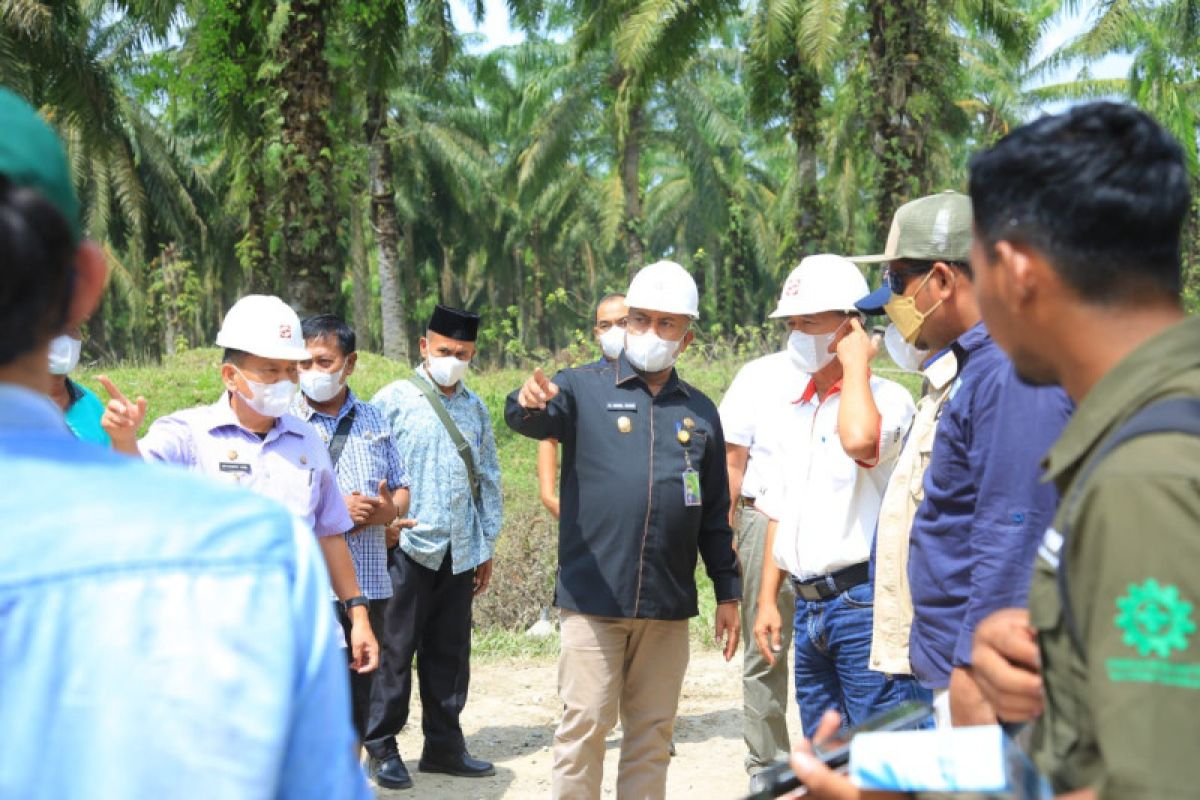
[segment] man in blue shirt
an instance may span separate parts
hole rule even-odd
[[[1070,401],[1059,388],[1034,388],[1019,379],[982,324],[970,269],[971,215],[969,198],[957,193],[943,193],[913,201],[897,210],[885,255],[857,259],[887,262],[883,288],[859,302],[859,308],[883,307],[905,340],[920,350],[935,352],[950,348],[957,370],[941,413],[929,465],[923,481],[924,497],[911,527],[908,572],[914,613],[909,642],[912,672],[925,687],[934,691],[939,724],[969,725],[995,722],[995,715],[982,696],[971,674],[971,645],[975,626],[993,610],[1025,603],[1038,542],[1057,505],[1053,487],[1039,483],[1039,462],[1061,432],[1071,411]]]
[[[459,719],[468,695],[473,597],[487,590],[492,573],[492,557],[504,514],[499,462],[490,414],[482,400],[463,383],[476,349],[479,315],[438,305],[419,344],[423,361],[412,376],[385,386],[371,400],[384,416],[413,483],[411,514],[419,524],[401,532],[399,545],[392,549],[388,568],[394,590],[387,607],[381,641],[384,651],[384,666],[374,682],[365,745],[371,757],[371,775],[381,787],[402,789],[412,786],[412,778],[397,749],[395,737],[407,723],[414,656],[419,676],[424,744],[418,770],[472,778],[495,775],[492,763],[469,756]]]
[[[290,412],[310,424],[328,449],[339,489],[355,527],[343,534],[360,588],[367,601],[369,622],[373,631],[382,631],[385,608],[393,590],[387,568],[387,528],[412,527],[412,520],[401,520],[410,503],[409,480],[387,424],[379,410],[355,396],[347,382],[357,366],[356,335],[346,322],[336,315],[326,314],[303,319],[302,332],[311,359],[299,363],[300,392]],[[353,717],[360,741],[365,734],[372,682],[376,672],[350,672]],[[345,636],[348,653],[352,648],[352,621],[341,603],[334,602],[334,610]]]
[[[61,143],[26,101],[0,89],[0,407],[0,518],[10,521],[0,545],[0,729],[9,733],[0,749],[0,798],[43,798],[369,798],[369,789],[353,755],[344,661],[338,652],[327,597],[330,588],[314,537],[278,504],[186,474],[143,463],[76,440],[48,396],[50,339],[79,325],[96,307],[103,290],[106,261],[97,244],[81,241],[79,207]]]

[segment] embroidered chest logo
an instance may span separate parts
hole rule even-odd
[[[1123,632],[1123,640],[1126,645],[1136,648],[1142,657],[1152,655],[1167,659],[1173,650],[1186,651],[1189,646],[1188,637],[1197,630],[1192,617],[1193,605],[1179,597],[1178,587],[1171,585],[1161,586],[1155,579],[1148,579],[1142,585],[1130,584],[1128,594],[1117,599],[1116,604],[1119,611],[1115,618],[1116,627]]]

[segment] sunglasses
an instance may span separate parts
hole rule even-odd
[[[899,295],[903,295],[909,278],[924,274],[930,270],[925,269],[909,270],[897,269],[886,267],[882,274],[882,282],[887,285],[893,294]]]

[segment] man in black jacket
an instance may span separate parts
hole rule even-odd
[[[615,362],[562,371],[551,383],[539,370],[507,401],[506,420],[513,430],[535,439],[554,437],[563,444],[559,563],[555,602],[562,612],[562,647],[559,664],[559,689],[565,712],[555,735],[553,796],[599,798],[606,735],[621,715],[623,734],[617,791],[621,797],[663,798],[673,725],[688,657],[688,618],[698,614],[694,571],[699,553],[713,582],[717,600],[716,633],[728,660],[736,650],[739,630],[740,583],[728,520],[729,498],[722,432],[716,407],[705,395],[679,379],[672,365],[694,337],[689,324],[698,317],[696,284],[683,268],[668,261],[646,266],[632,281],[627,298],[629,312],[625,351]]]

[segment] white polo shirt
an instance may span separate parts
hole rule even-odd
[[[747,498],[756,498],[765,490],[771,459],[779,449],[780,443],[777,428],[763,423],[772,415],[783,411],[802,393],[811,376],[799,369],[785,350],[761,357],[747,363],[740,369],[721,401],[719,411],[726,443],[749,447],[749,457],[740,493]]]
[[[872,463],[857,462],[843,451],[837,429],[841,383],[835,384],[823,401],[819,399],[811,378],[800,396],[769,420],[781,433],[778,461],[755,505],[778,523],[772,552],[776,564],[798,579],[807,580],[868,560],[884,491],[916,409],[908,391],[898,383],[871,376],[870,387],[882,420],[878,456]]]

